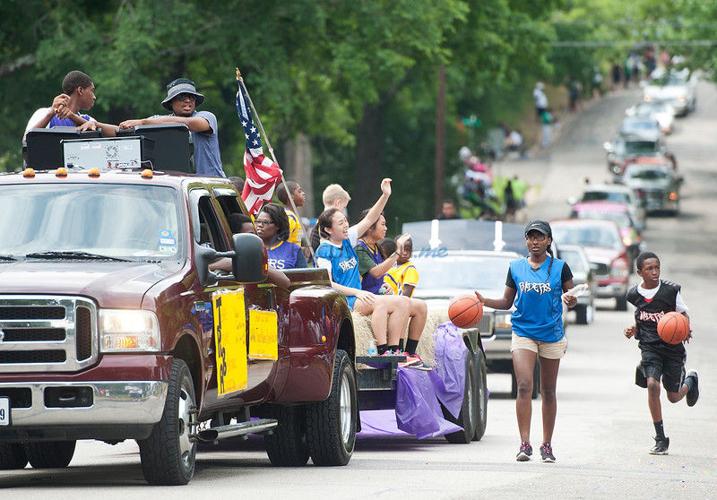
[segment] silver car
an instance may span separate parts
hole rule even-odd
[[[588,293],[578,297],[578,302],[574,309],[576,314],[576,323],[585,325],[593,322],[595,311],[595,306],[594,301],[597,294],[597,283],[594,277],[588,257],[583,248],[577,245],[560,245],[559,250],[559,258],[565,261],[573,273],[573,281],[576,286],[584,283],[588,285]]]
[[[643,203],[647,212],[668,212],[674,215],[678,214],[680,206],[680,187],[684,179],[675,172],[670,164],[634,164],[627,167],[622,179],[623,184],[633,190]]]

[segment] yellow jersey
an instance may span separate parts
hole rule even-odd
[[[300,222],[298,216],[291,210],[285,207],[285,211],[289,221],[289,236],[287,240],[289,243],[293,243],[301,246],[302,234],[302,230]]]
[[[384,276],[384,283],[391,291],[393,295],[403,295],[404,285],[410,285],[414,287],[417,287],[419,280],[419,274],[414,265],[410,262],[407,262],[401,265],[391,268]]]

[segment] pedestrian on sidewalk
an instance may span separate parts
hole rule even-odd
[[[548,99],[544,91],[544,84],[540,81],[536,83],[533,91],[533,95],[535,106],[536,111],[536,115],[539,120],[541,119],[541,115],[547,110],[548,106]]]
[[[577,304],[577,297],[564,293],[573,288],[573,275],[566,262],[552,256],[551,246],[553,241],[551,227],[547,222],[537,220],[528,224],[525,229],[525,238],[529,257],[511,261],[503,297],[498,299],[485,298],[476,291],[476,296],[481,303],[496,310],[508,310],[515,306],[511,319],[513,328],[511,348],[514,371],[517,383],[516,413],[521,442],[516,459],[521,462],[530,460],[532,453],[530,434],[532,408],[533,376],[535,364],[540,356],[540,388],[542,403],[543,429],[543,443],[540,448],[542,462],[551,463],[555,461],[551,443],[557,414],[556,386],[560,360],[567,350],[567,340],[564,334],[562,316],[562,303],[571,308]]]
[[[636,270],[642,281],[639,285],[634,286],[628,291],[627,300],[635,306],[635,325],[626,328],[624,333],[627,338],[636,337],[641,353],[641,361],[636,370],[635,384],[648,390],[648,404],[656,434],[654,447],[649,452],[654,455],[668,455],[669,438],[665,436],[660,398],[660,380],[667,393],[667,398],[672,403],[676,403],[685,398],[688,406],[694,406],[699,398],[698,375],[697,370],[689,370],[685,376],[686,349],[683,343],[669,344],[663,341],[658,334],[657,325],[660,319],[668,312],[675,311],[688,317],[688,309],[682,298],[680,285],[672,282],[660,279],[660,261],[657,255],[651,252],[643,252],[636,258]],[[691,330],[686,340],[688,343],[692,336]]]
[[[541,129],[541,149],[547,149],[550,145],[552,141],[552,132],[555,121],[555,119],[550,108],[543,111],[540,115]]]

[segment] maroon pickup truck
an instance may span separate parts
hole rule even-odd
[[[355,342],[350,312],[344,298],[332,290],[325,270],[305,269],[286,272],[292,283],[289,290],[267,283],[266,254],[259,238],[251,234],[232,234],[229,220],[246,209],[232,184],[226,180],[134,170],[61,169],[0,175],[0,456],[0,469],[64,467],[71,461],[77,440],[90,439],[114,443],[131,438],[138,442],[144,476],[152,484],[186,484],[193,476],[198,443],[254,433],[263,433],[270,461],[276,465],[305,465],[310,457],[315,465],[344,465],[350,460],[359,424],[355,370]],[[209,268],[220,259],[231,259],[233,272],[227,275]]]

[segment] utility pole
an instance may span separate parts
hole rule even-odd
[[[434,215],[439,213],[444,196],[445,158],[446,158],[445,143],[445,100],[446,82],[445,67],[442,63],[438,69],[438,87],[436,105],[435,144],[435,148],[434,171],[435,175],[434,188]]]

